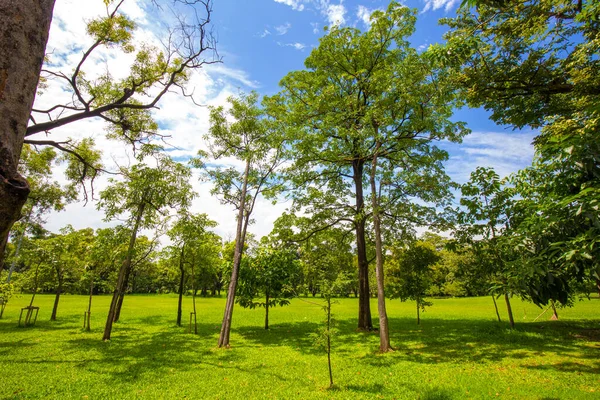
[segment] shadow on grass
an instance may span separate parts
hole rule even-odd
[[[265,380],[285,381],[289,378],[262,364],[260,359],[248,359],[247,347],[275,348],[283,345],[303,354],[324,355],[323,351],[314,346],[313,335],[321,325],[313,322],[304,322],[275,324],[267,331],[258,326],[252,327],[245,326],[232,329],[232,350],[215,349],[219,327],[212,323],[198,323],[198,335],[185,334],[186,327],[176,327],[172,318],[160,315],[155,316],[129,317],[114,326],[112,342],[101,342],[103,320],[90,334],[78,329],[82,317],[71,315],[54,322],[44,321],[34,327],[42,333],[70,328],[72,334],[67,339],[60,355],[52,358],[11,359],[11,349],[35,345],[26,341],[0,343],[0,353],[6,362],[27,364],[68,363],[101,377],[109,384],[133,384],[137,379],[156,380],[175,372],[194,370],[220,371],[225,377],[228,370],[235,370],[244,374],[261,376]],[[563,321],[519,324],[514,331],[496,321],[427,319],[418,327],[413,318],[390,318],[391,340],[396,352],[376,357],[379,340],[377,332],[359,332],[353,319],[339,320],[337,328],[339,332],[333,339],[333,352],[336,357],[347,357],[368,366],[384,367],[403,362],[430,364],[470,362],[483,363],[553,354],[571,358],[568,362],[543,365],[524,365],[525,368],[566,372],[599,373],[600,365],[597,352],[583,352],[582,342],[594,340],[597,321]],[[454,393],[444,388],[421,389],[421,399],[454,399]],[[345,387],[350,392],[375,394],[386,390],[380,383],[350,385]],[[577,353],[581,363],[571,357]]]
[[[428,319],[419,326],[410,318],[390,318],[390,338],[395,351],[381,357],[372,357],[378,350],[379,340],[377,332],[358,332],[354,320],[339,320],[337,327],[339,331],[332,340],[334,353],[338,355],[355,354],[358,346],[370,350],[362,357],[367,364],[380,367],[400,362],[426,363],[431,364],[465,362],[498,362],[505,359],[525,359],[533,355],[540,356],[551,354],[564,357],[572,357],[575,352],[581,360],[587,360],[585,365],[577,362],[527,367],[569,372],[588,372],[600,371],[600,362],[597,354],[582,353],[582,341],[594,341],[597,335],[590,327],[598,323],[593,321],[553,321],[520,324],[512,331],[506,324],[490,321]],[[258,327],[243,327],[234,329],[234,333],[243,337],[248,346],[288,346],[306,354],[323,354],[323,351],[315,347],[313,336],[320,324],[309,322],[298,323],[278,324],[267,331]]]

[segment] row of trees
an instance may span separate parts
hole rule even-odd
[[[230,264],[231,270],[219,346],[228,346],[234,305],[237,301],[248,306],[284,304],[294,285],[295,257],[311,259],[310,266],[325,266],[306,287],[344,287],[345,266],[357,265],[358,329],[373,329],[369,300],[373,291],[377,292],[381,352],[391,350],[384,299],[392,293],[403,298],[416,298],[418,307],[426,305],[423,299],[431,266],[440,256],[427,245],[409,245],[416,226],[455,231],[454,257],[477,260],[471,269],[459,268],[455,276],[471,274],[462,287],[503,295],[510,310],[510,296],[516,294],[540,304],[556,301],[567,305],[582,286],[600,281],[598,259],[598,111],[598,4],[555,0],[542,2],[465,2],[456,18],[443,20],[449,27],[445,43],[419,53],[407,40],[414,30],[416,12],[393,1],[386,10],[373,12],[369,30],[335,27],[324,36],[305,62],[306,70],[290,72],[281,82],[282,91],[259,102],[257,93],[229,99],[229,107],[210,110],[209,152],[201,152],[191,163],[213,182],[213,195],[237,209],[237,227]],[[179,215],[170,232],[173,256],[178,256],[182,292],[186,266],[201,256],[194,250],[211,242],[208,219],[187,213],[192,197],[189,168],[170,159],[152,140],[159,130],[149,111],[170,88],[183,86],[189,70],[213,61],[202,58],[213,44],[206,32],[211,10],[209,2],[185,1],[186,6],[201,6],[205,16],[192,25],[182,22],[180,41],[169,41],[165,50],[139,49],[130,77],[117,83],[108,73],[91,82],[81,71],[91,52],[101,45],[132,51],[133,22],[118,12],[121,2],[107,1],[107,16],[90,23],[88,31],[95,41],[72,73],[45,72],[64,81],[73,89],[73,103],[32,112],[46,115],[50,121],[25,127],[26,119],[15,117],[23,111],[14,101],[3,102],[0,107],[14,107],[13,138],[0,129],[3,155],[0,218],[0,243],[3,247],[30,189],[18,167],[23,137],[50,130],[77,119],[99,116],[109,122],[108,137],[124,139],[138,147],[135,165],[122,169],[98,202],[109,220],[124,219],[128,244],[119,267],[103,339],[109,339],[133,271],[135,249],[140,228],[166,232],[168,216]],[[462,188],[461,210],[451,209],[453,185],[442,166],[448,155],[434,144],[438,140],[458,141],[469,132],[464,123],[452,121],[452,110],[465,104],[491,109],[494,121],[515,126],[540,128],[534,164],[504,183],[493,171],[479,168]],[[277,223],[269,245],[257,253],[255,266],[243,272],[247,230],[259,197],[274,199],[289,197],[294,205]],[[26,139],[31,145],[48,145],[66,151],[70,177],[82,184],[101,170],[99,155],[89,140],[70,147],[62,143]],[[43,49],[45,25],[23,24],[23,31],[5,33],[37,54]],[[18,72],[31,77],[42,61],[21,55],[30,65]],[[243,169],[218,164],[221,158],[238,159]],[[17,89],[30,94],[32,82],[26,78]],[[39,10],[47,21],[52,0]],[[375,291],[368,268],[375,263]],[[147,99],[151,88],[160,88],[158,96]],[[72,197],[67,190],[54,204]],[[0,46],[8,61],[14,55]],[[286,278],[279,287],[273,278]]]

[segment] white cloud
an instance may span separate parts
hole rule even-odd
[[[275,31],[276,30],[278,35],[285,35],[291,27],[292,25],[288,22],[285,23],[285,24],[278,26],[275,27]]]
[[[345,24],[345,19],[346,9],[341,2],[340,4],[333,5],[335,4],[328,4],[327,7],[322,10],[328,21],[330,26],[340,26]]]
[[[345,24],[346,22],[345,16],[347,12],[342,0],[337,4],[331,4],[330,0],[275,0],[275,2],[287,5],[298,11],[303,11],[305,8],[305,4],[312,6],[327,20],[329,26],[340,26]],[[313,32],[315,33],[316,27],[313,27]]]
[[[451,144],[447,142],[440,143],[440,147],[451,151],[452,156],[446,163],[446,170],[455,181],[463,183],[469,180],[469,174],[479,166],[494,168],[501,178],[529,165],[533,159],[534,151],[532,142],[537,133],[533,132],[474,132],[464,138],[463,143],[459,144]]]
[[[292,47],[296,49],[297,50],[302,50],[307,47],[305,44],[297,42],[291,43],[285,43],[277,42],[278,45],[284,47]]]
[[[311,22],[310,25],[312,26],[313,30],[313,34],[318,34],[321,30],[320,31],[319,26],[320,24],[316,22]]]
[[[425,4],[425,6],[422,12],[426,12],[430,10],[437,10],[443,7],[446,12],[450,11],[455,5],[459,3],[459,0],[424,0]]]
[[[269,35],[271,35],[271,33],[268,29],[264,29],[263,32],[259,33],[257,36],[261,38],[263,38]]]
[[[284,4],[290,6],[293,10],[302,11],[304,10],[303,0],[275,0],[275,2]]]
[[[370,10],[366,7],[362,5],[358,5],[357,11],[356,15],[364,24],[367,28],[370,28],[371,24],[371,13],[375,10]]]
[[[208,107],[198,106],[175,90],[166,94],[152,113],[160,128],[159,134],[169,136],[165,139],[169,146],[169,154],[177,159],[185,160],[208,146],[203,137],[209,130]],[[48,47],[53,68],[67,72],[72,71],[84,51],[92,42],[85,33],[86,22],[100,15],[106,15],[106,10],[101,1],[85,2],[77,0],[63,0],[56,3]],[[256,88],[260,85],[247,72],[221,64],[212,64],[191,72],[187,88],[189,92],[193,92],[195,101],[200,104],[218,106],[227,104],[226,98],[239,92],[239,88]],[[108,169],[114,170],[117,165],[130,166],[134,161],[131,149],[127,146],[105,138],[106,125],[101,119],[93,118],[71,123],[51,132],[48,139],[60,141],[69,138],[77,140],[86,137],[94,137],[98,148],[103,149],[103,162]],[[217,199],[209,194],[211,183],[199,182],[197,170],[191,183],[199,195],[192,205],[192,212],[204,212],[220,224],[215,231],[223,237],[232,236],[235,232],[235,211],[230,207],[221,205]],[[68,204],[65,212],[48,215],[46,227],[52,231],[57,231],[69,223],[76,228],[114,226],[117,222],[103,222],[104,214],[95,209],[96,204],[93,200],[84,207],[83,203]],[[85,64],[86,79],[94,79],[109,70],[115,79],[124,78],[133,60],[134,54],[124,54],[114,49],[99,49]],[[139,29],[134,40],[138,44],[142,42],[160,47],[159,37],[156,31],[159,27],[149,27],[145,22],[150,19],[139,5],[144,3],[140,0],[125,1],[123,10],[138,23]],[[57,79],[50,79],[43,95],[36,97],[35,108],[47,108],[61,102],[69,102],[72,96]],[[259,205],[265,205],[264,210],[257,206],[256,223],[249,229],[259,236],[268,234],[274,221],[281,213],[283,206],[266,206],[265,200],[259,199]],[[95,181],[95,195],[108,186],[109,175],[102,175]],[[54,178],[64,183],[64,166],[55,170]],[[220,162],[237,167],[242,164],[237,160],[227,159]],[[46,138],[45,134],[38,134],[29,139]]]

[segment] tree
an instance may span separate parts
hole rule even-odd
[[[269,307],[290,305],[289,299],[296,294],[296,289],[300,275],[300,267],[296,251],[289,248],[274,248],[264,244],[249,261],[249,265],[240,271],[240,279],[238,303],[245,308],[265,307],[265,330],[269,329]],[[255,299],[262,293],[265,301]]]
[[[65,205],[77,198],[77,182],[84,184],[86,179],[79,181],[80,175],[76,173],[78,165],[72,158],[68,160],[66,177],[71,182],[63,186],[52,179],[52,169],[59,162],[56,151],[50,147],[37,151],[30,145],[24,144],[19,162],[19,173],[28,177],[28,182],[30,186],[30,194],[22,210],[24,217],[15,224],[13,228],[12,236],[16,241],[15,253],[12,258],[7,278],[9,283],[14,270],[25,235],[38,235],[44,231],[43,225],[45,222],[44,217],[50,210],[59,211],[64,209]],[[100,153],[93,149],[93,141],[86,141],[86,157],[91,164],[100,169]],[[88,174],[88,178],[93,179],[92,174]]]
[[[208,241],[209,233],[207,229],[217,226],[216,222],[208,218],[207,214],[190,214],[184,210],[179,214],[178,219],[168,233],[170,239],[174,242],[174,246],[178,254],[178,263],[180,274],[180,281],[178,289],[179,295],[177,317],[177,325],[181,327],[182,302],[185,280],[185,265],[190,264],[195,265],[197,257],[195,253],[201,248],[205,241]]]
[[[5,247],[11,227],[20,217],[20,213],[30,191],[28,183],[18,172],[18,163],[36,91],[38,80],[44,57],[52,15],[54,0],[25,0],[1,0],[0,5],[0,64],[0,96],[3,100],[0,104],[0,266],[3,265]]]
[[[214,41],[208,30],[212,4],[210,0],[173,0],[178,7],[191,7],[195,10],[187,15],[196,16],[196,21],[188,21],[183,17],[179,17],[180,26],[172,28],[162,50],[146,45],[138,48],[129,75],[121,81],[114,80],[109,71],[96,79],[86,76],[85,67],[93,52],[103,47],[113,47],[127,53],[136,50],[132,41],[135,25],[132,20],[118,11],[123,1],[105,0],[107,15],[89,22],[87,32],[93,39],[93,43],[84,51],[74,70],[67,72],[44,68],[44,78],[58,80],[72,92],[72,101],[42,109],[32,109],[44,56],[55,0],[27,1],[1,0],[0,5],[0,60],[0,95],[3,99],[0,109],[0,250],[0,266],[3,262],[5,247],[11,227],[20,217],[21,209],[29,193],[27,181],[18,173],[18,162],[23,142],[44,146],[52,146],[75,157],[84,165],[82,178],[95,167],[85,156],[80,143],[72,141],[59,142],[46,139],[35,139],[35,135],[47,134],[52,130],[81,119],[98,117],[109,123],[108,137],[122,140],[129,144],[144,143],[156,134],[157,125],[151,119],[150,112],[167,92],[179,87],[185,96],[189,94],[183,89],[190,71],[218,61],[214,56]],[[204,59],[205,53],[213,53],[213,58]]]
[[[394,248],[389,268],[389,275],[388,286],[391,297],[398,297],[403,301],[410,299],[416,301],[417,320],[417,324],[420,324],[420,312],[425,310],[425,306],[432,306],[431,302],[425,300],[425,295],[431,284],[432,265],[439,261],[440,257],[435,248],[432,244],[424,241],[416,241],[403,248],[399,247]]]
[[[449,122],[455,100],[452,90],[447,90],[442,79],[446,73],[409,46],[407,39],[414,30],[414,12],[393,1],[385,11],[372,13],[370,29],[365,33],[353,28],[333,28],[321,40],[319,45],[304,62],[308,70],[291,72],[281,82],[282,92],[271,99],[270,112],[293,127],[290,152],[294,155],[294,163],[287,171],[293,185],[298,189],[295,194],[296,205],[322,221],[322,225],[349,224],[355,228],[359,279],[359,312],[358,325],[360,329],[372,329],[369,302],[369,280],[366,233],[367,221],[372,216],[377,261],[378,303],[382,352],[390,349],[383,282],[383,233],[382,220],[387,211],[398,221],[411,214],[397,206],[416,193],[418,198],[427,196],[417,190],[434,191],[425,185],[406,187],[397,182],[418,183],[411,174],[431,168],[439,171],[446,154],[427,144],[432,140],[444,138],[457,141],[465,132],[463,124]],[[448,186],[446,174],[432,174],[427,177],[441,176],[441,185],[433,179],[426,182],[443,192],[442,186]],[[370,186],[371,207],[365,204],[365,182]],[[421,165],[412,165],[415,159]],[[405,181],[395,179],[402,175]]]
[[[264,119],[264,113],[258,105],[258,94],[254,93],[227,98],[231,108],[226,113],[223,107],[212,108],[210,116],[211,126],[207,138],[211,143],[211,152],[214,158],[231,157],[244,162],[244,171],[240,172],[233,167],[225,168],[219,167],[206,169],[206,175],[216,184],[210,193],[218,196],[223,204],[233,205],[238,211],[235,244],[235,249],[225,311],[218,344],[219,347],[229,347],[229,338],[237,285],[247,231],[258,196],[274,196],[280,184],[275,177],[275,172],[282,162],[281,156],[282,146],[281,135],[272,129],[268,120]],[[198,165],[202,162],[197,160]]]
[[[491,117],[494,121],[518,127],[541,128],[541,134],[535,139],[536,159],[531,168],[521,174],[514,182],[526,203],[528,198],[540,200],[528,202],[529,209],[519,230],[520,245],[529,252],[528,258],[542,269],[529,291],[534,301],[541,304],[569,297],[568,281],[592,280],[600,284],[600,270],[598,248],[600,222],[597,209],[600,198],[600,149],[597,138],[599,127],[600,65],[596,59],[600,50],[597,21],[600,14],[600,5],[592,1],[547,0],[543,1],[466,1],[456,18],[443,20],[451,29],[446,35],[447,45],[437,47],[438,56],[457,66],[456,80],[472,106],[482,106],[492,112]],[[552,288],[552,282],[562,282],[551,290],[538,290]]]
[[[511,261],[515,254],[510,243],[511,228],[517,224],[512,193],[494,170],[490,168],[478,167],[471,175],[470,180],[461,187],[462,196],[460,202],[465,210],[459,212],[459,221],[461,225],[456,233],[457,237],[464,242],[469,243],[473,249],[480,267],[488,277],[492,296],[497,292],[504,294],[511,328],[515,328],[510,299],[511,293],[520,293],[520,280],[516,268],[512,268]],[[493,296],[497,314],[495,298]]]
[[[120,268],[104,332],[103,340],[110,340],[113,322],[118,321],[119,303],[122,303],[132,266],[132,261],[137,235],[140,229],[153,229],[166,219],[168,209],[187,208],[194,194],[188,181],[191,175],[189,168],[172,160],[163,154],[158,153],[155,157],[157,166],[153,168],[144,164],[136,164],[128,170],[122,170],[125,180],[121,181],[111,180],[111,185],[101,193],[98,207],[105,210],[106,220],[110,220],[123,215],[127,217],[127,224],[131,232],[126,256]]]

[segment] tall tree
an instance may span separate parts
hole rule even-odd
[[[207,166],[206,174],[214,183],[212,194],[217,195],[222,203],[234,206],[238,211],[234,253],[232,269],[223,321],[218,343],[218,347],[228,347],[237,285],[247,231],[258,196],[273,196],[280,185],[274,174],[281,164],[282,140],[280,134],[274,130],[264,115],[264,111],[258,105],[258,94],[254,92],[248,95],[228,98],[230,107],[227,113],[223,107],[212,108],[210,116],[211,126],[207,139],[211,144],[211,152],[214,158],[232,157],[243,162],[243,172],[233,167],[224,168]]]
[[[120,182],[112,178],[110,186],[101,193],[98,208],[105,210],[106,220],[110,220],[123,216],[127,219],[127,224],[131,233],[126,257],[120,268],[111,303],[104,332],[103,340],[110,340],[113,323],[117,318],[119,304],[124,296],[132,266],[132,261],[137,235],[140,229],[154,229],[167,218],[168,209],[187,208],[194,195],[189,180],[191,173],[187,167],[174,161],[163,154],[156,154],[156,167],[151,167],[144,164],[136,164],[129,169],[122,171],[125,179]]]
[[[432,60],[411,48],[407,38],[414,32],[415,12],[393,1],[386,11],[372,13],[370,30],[364,32],[351,28],[332,28],[304,63],[309,70],[292,72],[282,80],[283,91],[272,99],[272,112],[295,127],[291,150],[297,157],[289,171],[292,182],[300,189],[296,195],[297,204],[326,218],[328,224],[350,221],[355,227],[359,277],[359,329],[371,329],[366,238],[367,218],[373,217],[375,237],[378,303],[382,352],[390,348],[386,314],[383,272],[383,238],[382,219],[386,209],[400,221],[398,205],[417,193],[417,197],[428,196],[414,189],[447,194],[448,179],[441,172],[441,162],[447,155],[428,144],[432,140],[446,138],[457,141],[466,132],[462,124],[448,121],[457,103],[453,91],[443,83],[447,71],[436,67]],[[416,179],[406,179],[409,173],[422,172],[427,162],[436,173],[429,174],[428,185],[419,186]],[[403,170],[404,177],[413,187],[400,187],[394,175],[397,170]],[[365,205],[365,181],[370,189],[371,208]],[[419,155],[420,168],[413,164]],[[435,176],[445,177],[436,183]],[[354,199],[355,205],[349,204],[348,199]]]
[[[84,165],[81,171],[93,173],[94,167],[81,152],[81,144],[71,140],[57,141],[38,137],[69,123],[87,118],[101,118],[109,124],[107,137],[122,140],[129,144],[146,143],[148,138],[156,135],[157,126],[152,120],[149,110],[155,107],[165,94],[177,87],[187,96],[184,86],[189,77],[189,71],[220,60],[216,57],[214,40],[209,31],[212,4],[210,0],[173,0],[170,9],[181,13],[183,8],[193,9],[183,17],[175,18],[181,25],[170,30],[162,50],[147,45],[136,48],[133,42],[134,22],[119,11],[124,0],[103,0],[107,8],[106,16],[90,21],[87,32],[93,39],[92,44],[84,50],[76,65],[67,67],[68,71],[54,70],[49,66],[43,70],[44,77],[58,80],[72,93],[71,101],[42,108],[32,109],[45,54],[45,50],[55,0],[0,0],[0,95],[3,99],[0,109],[0,266],[4,258],[4,250],[11,227],[18,219],[29,192],[27,181],[18,171],[18,160],[24,142],[44,146],[52,146],[75,157]],[[123,80],[117,80],[108,72],[96,78],[86,76],[85,71],[94,53],[104,47],[110,47],[126,53],[136,52],[129,74]],[[159,1],[152,1],[154,5],[159,6]]]

